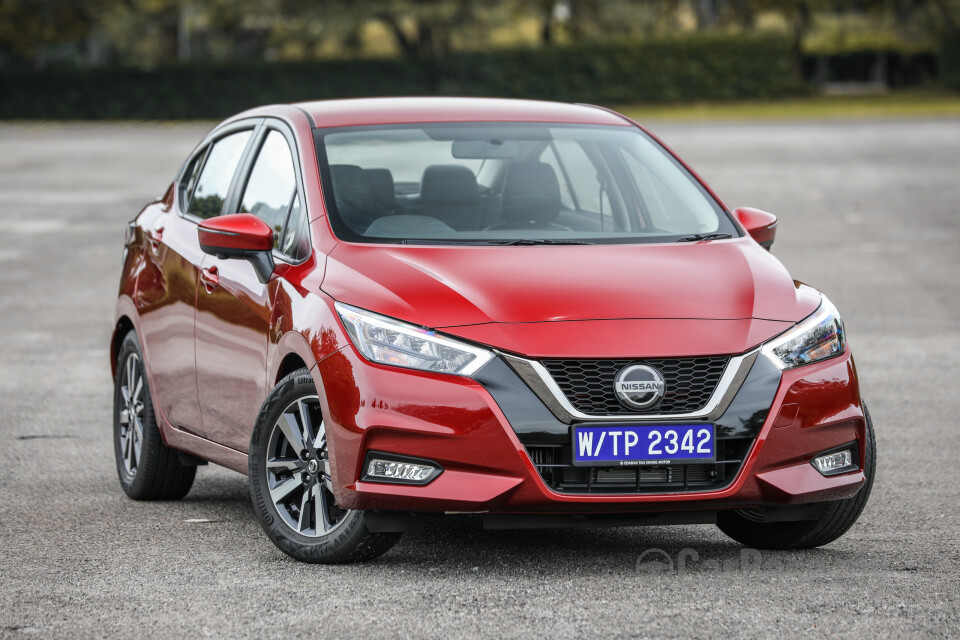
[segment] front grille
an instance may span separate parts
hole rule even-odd
[[[647,467],[577,467],[572,464],[572,446],[568,444],[529,444],[525,446],[534,465],[546,484],[553,490],[560,493],[587,494],[606,494],[666,493],[715,490],[724,488],[734,480],[753,442],[753,438],[717,438],[717,462]]]
[[[544,360],[542,363],[573,407],[584,414],[595,415],[638,414],[678,414],[695,412],[704,407],[712,396],[727,365],[729,358],[725,356],[712,357],[630,360]],[[645,364],[658,370],[665,380],[665,394],[660,403],[643,410],[628,408],[619,402],[614,391],[614,378],[621,369],[634,364]]]

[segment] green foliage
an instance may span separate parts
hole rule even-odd
[[[335,60],[294,63],[236,63],[163,66],[150,70],[119,68],[53,70],[31,74],[0,74],[0,118],[151,119],[220,118],[260,104],[346,97],[397,95],[450,95],[515,97],[600,103],[771,98],[807,93],[809,89],[791,79],[789,44],[776,37],[714,35],[652,40],[636,43],[465,53],[425,59]]]
[[[441,93],[456,95],[491,95],[607,103],[630,102],[660,102],[780,97],[805,91],[790,77],[791,63],[788,43],[775,37],[713,35],[649,40],[633,43],[604,45],[594,44],[545,50],[520,50],[458,55],[447,60],[438,88]]]
[[[960,29],[943,35],[941,42],[940,63],[941,67],[940,72],[940,77],[943,84],[947,87],[960,92]]]

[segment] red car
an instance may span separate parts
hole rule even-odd
[[[822,293],[793,279],[770,252],[777,220],[755,208],[731,211],[697,175],[650,133],[620,114],[599,107],[493,99],[402,98],[335,101],[257,108],[217,125],[190,155],[162,198],[148,205],[128,227],[111,350],[115,381],[115,450],[121,486],[134,499],[176,499],[189,492],[197,465],[209,461],[248,474],[255,513],[272,541],[287,554],[309,563],[368,560],[388,551],[402,532],[453,517],[491,528],[713,523],[741,544],[763,548],[803,548],[827,544],[851,527],[866,503],[874,476],[875,440],[840,315]]]

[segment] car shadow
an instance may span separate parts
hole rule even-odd
[[[808,571],[856,561],[857,553],[829,548],[792,551],[757,550],[747,548],[727,538],[711,524],[690,526],[653,526],[503,531],[486,531],[453,527],[407,533],[393,550],[376,562],[390,567],[444,572],[468,569],[481,574],[494,574],[504,571],[542,576],[548,575],[661,574],[699,574],[755,571],[760,572]]]
[[[385,569],[445,574],[462,573],[493,575],[504,572],[542,576],[625,574],[703,574],[742,571],[770,572],[823,570],[831,566],[857,562],[859,553],[830,547],[809,550],[783,551],[749,549],[729,539],[713,525],[653,526],[504,530],[482,530],[475,521],[451,520],[432,528],[404,533],[398,544],[382,557],[362,565],[354,565],[353,571],[365,571],[364,567],[380,572]],[[244,523],[244,529],[261,535],[259,526],[246,528],[256,524],[246,479],[218,469],[215,473],[204,473],[181,504],[201,517],[206,514],[218,521]],[[274,551],[295,566],[299,563]]]

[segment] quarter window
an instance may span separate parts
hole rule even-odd
[[[209,153],[196,184],[196,189],[189,206],[188,212],[193,215],[205,219],[214,217],[220,214],[231,182],[244,150],[252,132],[248,130],[226,136],[215,143]]]
[[[181,206],[187,207],[194,193],[198,177],[209,148],[205,148],[202,152],[198,153],[185,173],[180,186],[180,198]]]
[[[285,222],[295,203],[297,211],[301,208],[297,197],[296,178],[292,155],[288,144],[284,136],[276,130],[271,130],[266,137],[251,171],[241,203],[240,212],[253,214],[269,225],[274,231],[274,248],[289,254],[294,242],[291,232],[284,235]],[[291,221],[295,224],[300,222],[291,216]]]
[[[308,227],[308,217],[300,202],[298,195],[294,199],[281,246],[281,251],[296,261],[304,260],[310,254],[310,237]]]

